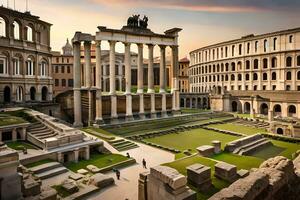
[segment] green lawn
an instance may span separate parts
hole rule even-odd
[[[227,124],[218,124],[208,125],[208,127],[217,128],[222,130],[226,130],[240,133],[248,135],[252,135],[258,133],[262,133],[266,132],[266,130],[261,128],[252,127],[241,125],[229,123],[225,123]]]
[[[44,164],[52,162],[56,162],[54,160],[50,159],[46,159],[42,160],[32,163],[25,165],[25,167],[30,168],[38,166]]]
[[[115,139],[114,135],[106,130],[104,130],[100,128],[91,127],[88,127],[80,129],[85,132],[95,136],[101,139],[106,140],[111,140]],[[98,133],[95,133],[96,132]]]
[[[6,112],[5,113],[5,114],[20,118],[26,121],[26,122],[30,122],[32,123],[36,122],[36,119],[32,116],[25,112],[26,110],[24,109],[19,110]]]
[[[192,108],[194,109],[186,108],[182,108],[181,111],[183,114],[188,114],[197,113],[208,112],[211,110],[200,109]]]
[[[170,134],[152,138],[146,139],[145,140],[145,141],[153,143],[158,144],[165,147],[174,148],[183,151],[189,149],[193,150],[192,151],[192,152],[196,152],[196,148],[202,145],[210,145],[212,140],[217,140],[221,141],[222,145],[222,148],[224,148],[225,144],[231,141],[238,139],[240,137],[220,133],[213,131],[203,129],[199,128],[200,129],[194,129],[187,131],[178,133]],[[177,155],[176,158],[182,157],[182,155]]]
[[[63,185],[55,185],[51,187],[56,190],[60,197],[61,196],[63,198],[67,197],[73,194],[74,193],[69,192],[65,189],[61,186]]]
[[[9,115],[4,114],[0,114],[0,127],[3,126],[13,125],[18,124],[26,123],[28,122],[23,119],[22,118]]]
[[[98,167],[98,168],[102,168],[115,164],[119,163],[123,161],[128,160],[128,158],[122,155],[116,154],[92,154],[90,158],[90,160],[82,160],[77,163],[71,162],[65,164],[66,167],[71,170],[75,172],[80,169],[85,169],[87,165],[94,165]]]
[[[171,167],[175,169],[179,172],[184,175],[187,175],[186,168],[187,167],[193,164],[198,163],[211,167],[212,171],[211,172],[212,182],[214,186],[215,187],[206,193],[202,193],[198,192],[197,194],[197,198],[198,200],[207,199],[214,194],[223,188],[229,186],[229,183],[226,182],[222,180],[218,179],[214,176],[214,166],[216,163],[216,162],[207,158],[201,157],[196,155],[194,156],[182,159],[169,163],[163,164],[166,166],[167,166]],[[192,185],[189,185],[192,189],[197,190],[193,187],[190,186]]]
[[[11,148],[17,150],[23,150],[24,148],[29,149],[38,149],[37,147],[27,142],[21,141],[17,141],[13,142],[7,142],[6,145]]]

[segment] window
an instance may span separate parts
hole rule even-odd
[[[13,24],[14,35],[14,39],[15,39],[19,40],[20,38],[20,27],[18,22],[14,21]]]
[[[235,63],[230,64],[232,65],[232,71],[233,71],[237,70],[235,68]]]
[[[297,66],[300,66],[300,55],[298,56],[297,57]]]
[[[71,73],[70,70],[70,66],[67,66],[67,73]]]
[[[258,76],[257,73],[254,73],[253,76],[253,80],[258,80]]]
[[[276,68],[277,66],[277,59],[278,58],[274,57],[272,59],[272,68]]]
[[[292,65],[292,57],[287,57],[286,60],[286,67],[291,67]]]
[[[289,43],[292,43],[293,41],[293,35],[290,35],[289,38]]]
[[[63,88],[64,87],[66,86],[66,80],[64,79],[62,79],[62,84],[61,82]]]
[[[4,58],[0,57],[0,74],[8,74],[8,66],[6,65],[7,61],[6,63],[6,58]]]
[[[55,66],[55,73],[59,73],[59,66]]]
[[[277,46],[276,48],[277,42],[277,38],[274,38],[273,41],[273,50],[276,50]]]
[[[263,90],[266,90],[266,85],[263,85]]]
[[[268,41],[266,40],[264,40],[264,52],[266,52],[268,48]]]
[[[263,73],[263,79],[264,81],[268,80],[268,76],[267,73]]]
[[[255,44],[255,52],[259,51],[258,50],[258,41],[256,41]]]
[[[225,47],[225,57],[228,57],[228,47]]]
[[[276,90],[276,85],[273,85],[272,88],[272,90]]]
[[[242,55],[242,44],[240,44],[239,47],[239,55]]]
[[[24,38],[28,41],[33,42],[33,30],[30,26],[26,26],[26,30],[25,28],[26,32],[26,38]]]
[[[298,71],[297,74],[297,80],[300,80],[300,71]]]
[[[42,74],[39,74],[43,77],[47,76],[46,75],[46,66],[47,66],[46,62],[42,61],[40,65],[40,73]]]
[[[0,37],[6,37],[6,24],[5,20],[1,17],[0,18]]]
[[[258,59],[255,59],[254,62],[254,69],[258,69],[259,68],[258,64],[259,65]]]
[[[61,73],[65,73],[65,67],[63,66],[61,66]]]
[[[238,81],[242,81],[242,75],[240,74],[238,74]]]
[[[268,60],[269,59],[265,58],[263,60],[263,68],[268,68]]]
[[[59,79],[55,79],[55,86],[58,87],[59,85]]]
[[[231,81],[234,81],[235,79],[235,77],[232,73],[231,77]]]
[[[248,74],[246,74],[246,81],[249,81],[250,79],[250,75]]]
[[[250,69],[250,61],[248,59],[246,62],[246,69]]]
[[[30,75],[30,76],[34,75],[34,67],[33,62],[31,58],[28,58],[27,62],[26,60],[26,66],[27,72],[26,70],[26,75]]]
[[[276,72],[273,72],[272,75],[272,80],[276,80]]]
[[[247,54],[251,53],[250,52],[250,43],[248,41],[247,46]]]
[[[291,87],[290,85],[287,85],[286,88],[287,91],[290,91]]]
[[[22,102],[23,100],[23,88],[22,87],[18,87],[16,90],[16,101],[18,102]]]
[[[59,63],[59,58],[57,57],[56,59],[56,63]]]
[[[255,92],[257,89],[257,85],[253,85],[255,86],[253,88]]]
[[[235,54],[235,45],[233,45],[232,48],[232,56],[236,55]]]
[[[15,75],[20,75],[20,62],[18,58],[14,58],[13,60],[14,72]]]
[[[73,79],[68,79],[68,87],[73,87]]]
[[[286,75],[286,80],[291,80],[293,78],[291,76],[291,72],[287,72]]]

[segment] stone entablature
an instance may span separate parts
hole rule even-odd
[[[243,39],[226,42],[219,44],[206,47],[190,52],[191,61],[189,73],[190,79],[190,86],[191,92],[209,92],[215,87],[220,86],[229,91],[242,90],[300,90],[300,42],[300,28],[273,33],[259,36],[249,36]]]
[[[88,94],[88,99],[89,115],[88,119],[89,123],[94,122],[103,122],[102,111],[102,90],[101,43],[103,41],[108,41],[110,46],[109,61],[110,70],[109,85],[109,94],[111,98],[110,106],[111,108],[111,118],[112,122],[118,119],[117,107],[118,103],[116,89],[116,56],[115,47],[117,42],[122,42],[125,47],[125,76],[126,114],[126,120],[133,120],[132,105],[131,80],[131,70],[130,53],[131,44],[138,45],[137,74],[138,79],[137,88],[137,93],[139,96],[139,113],[140,119],[145,119],[144,94],[143,46],[147,45],[149,50],[148,75],[148,89],[147,93],[151,95],[151,116],[156,116],[155,105],[155,96],[153,70],[154,57],[153,56],[153,50],[155,45],[159,45],[161,54],[160,65],[160,93],[162,96],[162,102],[161,117],[167,116],[166,101],[166,47],[170,46],[172,50],[172,105],[172,110],[176,112],[180,111],[179,102],[178,73],[178,33],[182,29],[176,28],[165,31],[165,35],[153,33],[146,28],[145,31],[137,30],[135,26],[130,30],[127,28],[122,30],[108,29],[106,27],[98,26],[99,31],[94,35],[78,32],[76,32],[73,39],[74,59],[74,126],[82,126],[82,102],[81,97],[82,90],[87,90]],[[91,46],[92,42],[96,42],[96,64],[95,83],[91,82]],[[85,77],[81,76],[81,66],[80,51],[81,43],[84,44],[84,65]],[[96,102],[95,117],[93,117],[92,104],[92,90],[96,90]]]

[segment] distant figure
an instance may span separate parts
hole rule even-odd
[[[116,173],[117,179],[120,180],[120,172],[117,168]]]
[[[127,158],[130,158],[130,155],[127,151]]]
[[[144,158],[142,162],[143,164],[143,168],[147,169],[146,162]]]

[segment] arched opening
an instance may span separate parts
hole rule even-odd
[[[6,25],[7,27],[6,22],[4,19],[4,18],[0,17],[0,37],[6,37]]]
[[[11,91],[10,87],[6,86],[4,89],[4,103],[10,103],[11,101]]]
[[[205,98],[203,98],[203,108],[207,108],[208,107],[207,103],[207,99]]]
[[[238,105],[236,101],[232,101],[232,105],[231,103],[232,108],[232,112],[237,112],[238,110]]]
[[[297,80],[300,80],[300,71],[298,71],[297,74]]]
[[[272,80],[276,80],[276,72],[273,72],[272,75]]]
[[[30,100],[35,101],[36,99],[36,89],[33,87],[31,87],[30,90]]]
[[[268,105],[266,103],[262,103],[260,107],[260,114],[264,115],[268,115]]]
[[[185,106],[184,103],[184,99],[182,97],[180,100],[180,107],[184,107]]]
[[[286,60],[286,67],[291,67],[292,65],[292,57],[287,57]]]
[[[192,101],[192,108],[196,108],[196,98],[193,98]]]
[[[277,134],[283,135],[284,133],[283,129],[281,128],[277,128],[277,132],[276,130]]]
[[[297,117],[296,114],[297,110],[296,112],[296,107],[294,105],[290,105],[288,108],[288,116],[291,117]]]
[[[198,98],[197,103],[197,108],[201,108],[201,98]]]
[[[277,59],[278,58],[274,57],[272,59],[272,68],[276,68],[277,66]]]
[[[258,76],[257,73],[254,73],[253,76],[253,80],[258,80]]]
[[[263,80],[268,80],[268,76],[267,73],[263,73]]]
[[[48,89],[45,85],[42,89],[42,101],[47,101],[48,99]]]
[[[286,80],[291,80],[292,78],[291,72],[288,71],[286,74]]]
[[[20,38],[20,34],[21,36],[20,31],[20,26],[18,22],[16,21],[14,21],[13,24],[14,35],[14,39],[15,39],[19,40]]]
[[[274,116],[281,116],[281,106],[278,104],[276,104],[273,109],[274,113]]]
[[[184,107],[189,108],[190,108],[190,99],[188,97],[186,100],[186,106]]]
[[[249,114],[250,114],[250,103],[249,102],[245,102],[244,107],[244,113]]]
[[[33,31],[32,27],[28,26],[26,26],[25,29],[25,39],[28,41],[33,42]]]

